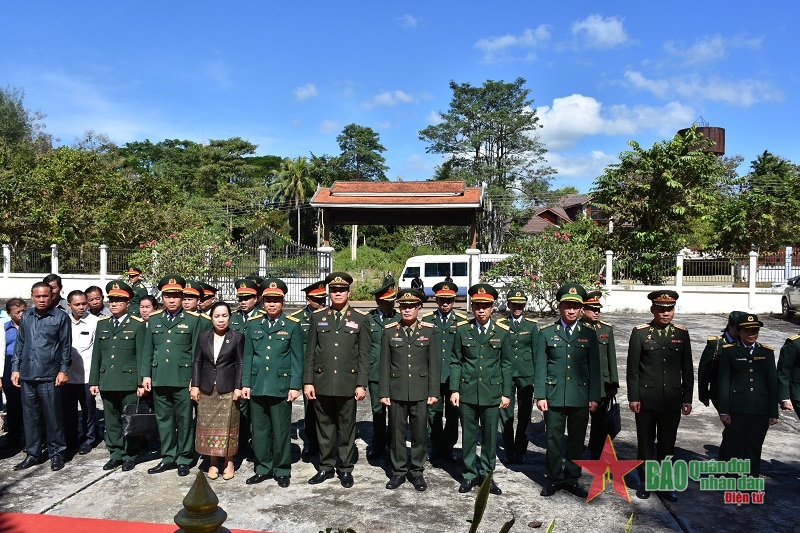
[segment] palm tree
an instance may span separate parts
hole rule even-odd
[[[286,158],[282,161],[279,169],[271,172],[274,179],[269,188],[269,196],[273,201],[288,202],[293,202],[297,213],[297,244],[300,245],[300,206],[315,189],[316,185],[310,174],[308,160],[304,157],[297,157],[296,159]]]

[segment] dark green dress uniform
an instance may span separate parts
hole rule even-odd
[[[420,320],[433,324],[436,331],[435,337],[440,361],[440,389],[438,402],[428,407],[428,418],[432,457],[448,458],[452,456],[454,447],[458,440],[459,422],[459,407],[452,405],[449,400],[451,388],[450,383],[451,361],[456,330],[458,323],[467,320],[467,315],[452,310],[447,317],[443,317],[438,310],[420,315]]]
[[[354,396],[357,387],[367,388],[369,376],[370,348],[371,342],[369,322],[365,313],[347,305],[338,313],[342,316],[337,320],[335,310],[331,308],[317,310],[313,315],[304,358],[304,370],[303,383],[315,386],[316,401],[317,433],[320,452],[320,471],[331,475],[336,466],[337,456],[340,462],[339,473],[352,473],[355,438],[356,403]]]
[[[773,348],[756,342],[752,347],[744,346],[741,341],[723,346],[719,364],[719,377],[718,402],[720,414],[728,414],[731,419],[728,445],[731,458],[750,459],[750,475],[757,478],[760,474],[760,459],[762,447],[769,425],[769,418],[778,419],[778,383]]]
[[[303,452],[306,455],[314,454],[318,453],[318,445],[316,429],[316,422],[315,413],[313,405],[314,401],[303,397],[304,405],[304,422],[305,444]],[[303,341],[302,353],[305,354],[306,347],[313,313],[308,305],[290,315],[290,317],[296,319],[300,327]]]
[[[129,285],[133,290],[133,294],[131,297],[128,309],[129,313],[135,316],[139,316],[139,305],[142,298],[148,295],[148,290],[144,283],[139,279],[136,283]],[[134,276],[141,275],[142,271],[135,267],[130,267],[127,273],[129,277]]]
[[[547,409],[544,413],[546,429],[546,471],[550,482],[556,487],[576,486],[582,469],[574,461],[582,457],[585,437],[589,418],[589,402],[599,402],[602,395],[601,386],[602,382],[599,359],[599,345],[595,331],[578,321],[573,324],[571,333],[565,330],[564,323],[560,319],[554,323],[542,327],[539,332],[534,366],[535,370],[534,390],[536,398],[547,400]],[[561,445],[566,431],[566,446]]]
[[[128,314],[120,322],[112,317],[104,317],[99,320],[96,328],[89,379],[89,386],[99,386],[104,410],[106,447],[110,454],[110,459],[120,461],[134,461],[139,454],[140,437],[124,438],[122,432],[122,416],[124,406],[137,402],[137,387],[141,385],[140,371],[143,350],[147,329],[142,318]]]
[[[495,470],[496,462],[496,445],[501,397],[511,398],[512,386],[511,339],[506,326],[490,320],[486,325],[487,331],[482,335],[474,318],[458,324],[453,346],[450,375],[451,392],[459,392],[462,432],[463,480],[476,482]],[[479,468],[476,467],[476,445],[479,425],[481,430],[482,442]]]
[[[381,344],[379,391],[380,398],[390,398],[389,412],[391,433],[390,440],[390,452],[394,476],[404,477],[409,473],[406,443],[406,435],[409,428],[411,433],[410,475],[412,480],[422,475],[426,456],[428,397],[439,397],[439,386],[440,366],[435,327],[429,323],[419,321],[407,327],[399,321],[385,326]]]
[[[534,366],[533,355],[535,351],[539,328],[535,320],[522,317],[517,320],[510,316],[499,319],[496,323],[508,326],[508,334],[511,338],[510,344],[512,351],[512,377],[513,383],[509,406],[505,409],[501,409],[499,414],[506,461],[510,463],[524,462],[525,455],[528,447],[528,438],[526,432],[532,414],[534,382]],[[518,401],[517,428],[514,432],[514,411],[516,398]]]
[[[389,435],[390,429],[387,425],[387,409],[380,402],[379,384],[381,352],[382,348],[381,342],[383,335],[384,327],[399,322],[399,313],[393,309],[389,315],[383,315],[376,307],[368,313],[371,339],[370,358],[369,393],[372,412],[372,439],[370,456],[377,456],[383,453],[389,443]]]
[[[197,313],[179,310],[173,319],[164,309],[152,313],[148,324],[143,351],[141,374],[143,378],[151,377],[163,464],[189,465],[194,457],[192,408],[194,403],[190,400],[189,387],[197,338],[200,331],[210,326],[209,321],[201,319]]]
[[[779,401],[787,400],[791,401],[796,415],[800,418],[800,356],[800,333],[787,339],[784,345],[781,349],[777,367],[778,391]]]
[[[240,439],[239,454],[243,456],[247,456],[251,438],[250,402],[240,398],[237,403],[240,413]],[[247,314],[238,309],[232,312],[230,321],[229,328],[244,334],[247,326],[250,319],[259,317],[263,310],[256,307]],[[234,285],[236,289],[237,297],[241,296],[245,296],[258,298],[259,286],[255,279],[242,278],[234,280]]]
[[[291,468],[291,404],[286,400],[290,389],[300,391],[302,387],[302,331],[296,318],[282,314],[273,321],[265,313],[250,321],[244,333],[245,341],[243,360],[242,387],[250,389],[250,412],[252,427],[252,446],[256,460],[255,473],[259,475],[290,476]]]
[[[691,403],[693,392],[693,365],[689,333],[685,327],[672,323],[661,329],[652,322],[634,327],[630,339],[627,366],[627,385],[629,402],[641,402],[640,412],[635,414],[637,430],[637,459],[645,461],[654,459],[653,447],[658,440],[658,456],[654,458],[661,461],[668,456],[673,456],[678,427],[680,423],[682,404]],[[645,467],[643,462],[637,469],[642,484],[645,478]]]
[[[590,413],[591,423],[588,446],[592,459],[600,459],[606,440],[607,433],[605,427],[608,404],[614,395],[613,391],[619,389],[619,382],[613,326],[600,320],[595,325],[582,320],[581,324],[594,330],[598,339],[600,368],[602,382],[601,389],[602,398],[600,404],[596,410]]]

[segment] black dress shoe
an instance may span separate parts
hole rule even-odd
[[[425,491],[427,488],[427,484],[425,480],[422,475],[420,475],[415,477],[411,480],[413,484],[415,489],[418,491]]]
[[[544,485],[540,494],[541,496],[548,497],[552,496],[561,488],[552,483],[548,483]]]
[[[334,473],[331,471],[327,471],[319,470],[313,477],[308,480],[308,484],[318,484],[323,482],[334,477]]]
[[[662,491],[658,493],[660,494],[659,495],[662,499],[673,503],[678,501],[678,496],[676,491]]]
[[[640,485],[637,490],[636,493],[637,498],[642,499],[648,499],[650,496],[650,492],[646,490],[644,485]]]
[[[38,464],[38,460],[35,456],[28,455],[23,461],[13,467],[13,470],[17,471],[22,470],[29,468]]]
[[[290,477],[288,476],[278,476],[274,479],[276,479],[278,486],[282,488],[286,488],[289,487],[290,483]]]
[[[122,464],[122,471],[128,471],[133,470],[135,466],[135,462],[133,461],[123,461]]]
[[[64,460],[60,454],[54,454],[51,459],[51,471],[57,471],[61,470],[64,466]]]
[[[177,468],[177,472],[180,477],[188,476],[190,472],[190,466],[188,465],[178,465]]]
[[[169,463],[159,462],[158,465],[147,470],[148,474],[156,474],[165,472],[169,470],[177,468],[176,463]]]
[[[471,491],[473,487],[477,484],[477,480],[473,479],[464,479],[461,483],[458,489],[458,493],[467,493]]]
[[[392,490],[396,489],[405,482],[405,478],[402,476],[394,476],[386,483],[385,488]]]
[[[502,494],[502,490],[498,487],[494,481],[492,480],[490,484],[490,490],[489,488],[490,493],[496,495],[500,495]]]
[[[351,488],[354,484],[354,479],[351,473],[347,472],[341,472],[339,476],[341,484],[344,488]]]
[[[584,498],[584,499],[588,497],[588,492],[579,485],[575,484],[576,485],[565,485],[564,490],[575,496],[580,498]]]
[[[123,461],[118,459],[111,459],[103,466],[103,470],[111,470],[123,465]]]
[[[260,483],[272,477],[272,474],[255,474],[246,480],[245,482],[247,485],[251,485]]]
[[[81,455],[85,455],[91,452],[92,448],[91,444],[88,443],[84,443],[79,446],[78,453]]]

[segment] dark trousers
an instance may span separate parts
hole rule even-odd
[[[600,458],[607,439],[608,434],[606,430],[606,422],[608,405],[611,400],[611,397],[603,397],[596,410],[590,413],[591,424],[589,432],[588,448],[590,452],[591,459],[595,460]]]
[[[555,485],[575,485],[580,477],[582,468],[574,462],[582,457],[584,444],[589,417],[588,407],[558,407],[548,406],[548,410],[544,412],[544,416],[546,428],[546,470],[549,480]],[[563,443],[563,438],[566,430],[567,435],[565,447]]]
[[[644,461],[656,459],[660,461],[666,457],[674,455],[674,451],[678,428],[681,416],[681,411],[660,412],[642,409],[635,416],[637,436],[637,459]],[[640,482],[644,484],[645,476],[645,462],[637,466]],[[654,446],[657,440],[657,456],[654,456]]]
[[[494,471],[496,464],[496,452],[497,430],[499,419],[499,405],[483,406],[461,402],[460,407],[462,431],[463,470],[463,479],[468,480],[481,479]],[[482,439],[479,464],[477,464],[477,434],[480,428]]]
[[[731,423],[729,427],[729,450],[732,458],[750,459],[750,477],[760,477],[760,459],[762,448],[769,426],[769,416],[737,413],[730,413]]]
[[[513,378],[514,385],[509,406],[505,409],[501,409],[499,415],[505,454],[507,459],[520,460],[525,457],[528,445],[527,428],[531,418],[533,405],[533,378],[529,377]],[[514,431],[514,411],[517,401],[517,424],[516,431]]]
[[[44,419],[47,433],[48,449],[50,457],[63,454],[66,448],[62,418],[62,387],[56,387],[54,381],[36,381],[22,380],[21,385],[21,396],[25,436],[25,451],[28,455],[38,458],[41,446],[40,413]]]
[[[351,473],[353,469],[353,458],[355,447],[355,436],[356,402],[353,396],[317,396],[315,403],[317,431],[320,454],[320,471],[331,472],[336,468],[338,456],[340,473]]]
[[[422,475],[426,456],[428,413],[427,399],[416,401],[403,401],[392,399],[388,409],[391,430],[390,443],[390,454],[393,470],[393,476],[404,476],[409,472],[406,442],[407,431],[410,427],[411,435],[411,442],[410,473],[412,478]]]
[[[251,425],[252,427],[250,411],[251,407],[250,402],[242,399],[239,399],[237,403],[240,415],[239,454],[247,455],[250,444],[252,437]]]
[[[379,391],[379,386],[378,382],[369,382],[368,387],[372,412],[372,428],[373,432],[371,446],[374,452],[382,453],[389,443],[389,428],[387,424],[387,408],[380,402]]]
[[[316,426],[316,417],[314,404],[316,400],[307,400],[304,396],[304,426],[305,440],[304,453],[318,453],[319,449]]]
[[[6,418],[5,422],[7,434],[6,438],[8,443],[13,446],[23,443],[23,419],[21,397],[21,389],[11,384],[9,377],[8,381],[4,376],[3,381],[3,390],[6,400]]]
[[[106,432],[105,441],[111,459],[134,462],[139,453],[140,443],[140,437],[123,438],[122,427],[122,418],[124,406],[137,403],[137,396],[135,391],[102,391],[101,395],[103,403]]]
[[[730,438],[730,426],[723,426],[722,435],[722,439],[719,448],[717,460],[722,461],[727,461],[731,459],[731,455],[729,446]],[[712,399],[712,403],[716,409],[717,407],[716,402]]]
[[[275,477],[290,476],[291,470],[291,405],[285,397],[265,396],[253,396],[251,400],[250,413],[252,424],[252,446],[256,461],[255,473],[261,475],[273,474]]]
[[[62,401],[64,429],[67,448],[73,449],[84,443],[94,446],[99,440],[97,436],[96,407],[95,397],[90,393],[88,384],[69,384],[63,385]],[[80,416],[78,411],[80,405]]]
[[[449,382],[445,382],[440,385],[440,393],[438,401],[428,408],[428,414],[431,444],[433,453],[442,456],[446,456],[450,454],[458,440],[459,412],[459,407],[453,406],[450,402],[450,391]]]
[[[180,465],[190,465],[194,458],[194,437],[192,411],[193,407],[188,387],[154,387],[153,391],[156,417],[161,445],[162,462],[166,464],[173,463]]]

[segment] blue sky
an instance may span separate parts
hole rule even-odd
[[[0,84],[24,89],[26,108],[45,112],[47,130],[67,145],[88,130],[105,133],[116,143],[177,138],[198,142],[239,136],[258,145],[258,153],[291,156],[339,153],[335,138],[349,122],[376,129],[385,148],[390,179],[421,180],[430,177],[441,158],[425,152],[426,144],[418,140],[418,131],[436,121],[451,99],[449,80],[479,85],[488,79],[510,81],[524,77],[542,123],[541,138],[549,149],[548,160],[559,171],[553,186],[573,185],[585,193],[606,165],[615,162],[630,138],[647,147],[702,117],[712,125],[727,129],[727,154],[745,156],[742,172],[764,149],[800,163],[797,40],[798,3],[765,1],[760,3],[607,1],[603,2],[476,1],[334,2],[96,2],[11,2],[4,6],[4,28],[0,35]]]

